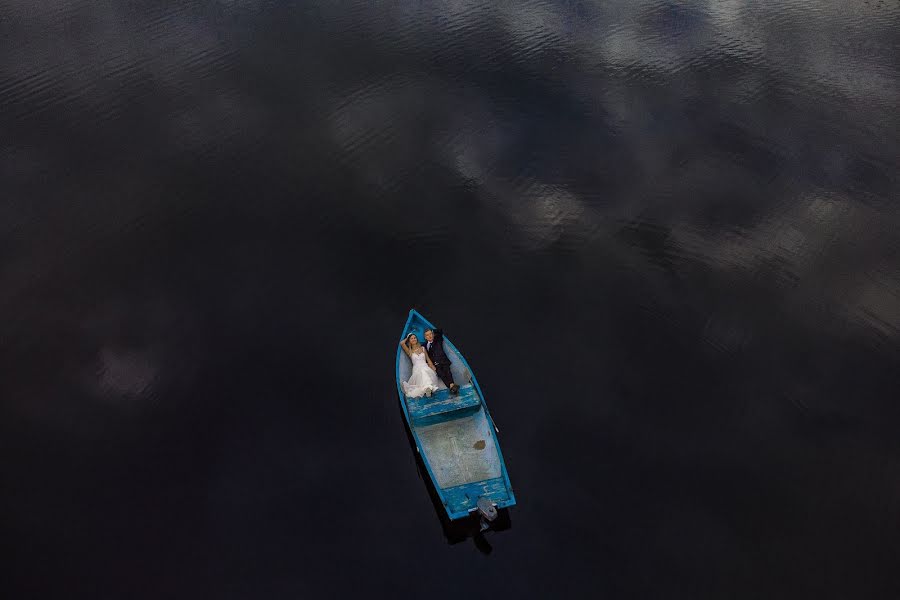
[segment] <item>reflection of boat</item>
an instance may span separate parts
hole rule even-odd
[[[488,411],[478,384],[466,361],[453,344],[444,336],[444,349],[452,364],[451,369],[455,381],[461,385],[458,395],[451,395],[444,385],[430,397],[406,398],[400,383],[409,379],[412,367],[409,359],[398,346],[396,361],[396,382],[402,408],[416,447],[440,501],[450,520],[462,519],[474,513],[481,515],[482,528],[487,528],[497,517],[499,509],[510,507],[516,503],[496,435],[497,430]],[[420,340],[424,339],[424,330],[435,327],[415,310],[411,310],[403,332],[403,337],[414,332]]]

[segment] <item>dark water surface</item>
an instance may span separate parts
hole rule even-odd
[[[370,595],[425,598],[900,598],[900,210],[898,206],[900,1],[890,0],[511,2],[425,0],[309,3],[258,0],[205,2],[1,0],[0,13],[0,466],[6,598],[308,598]],[[410,306],[442,325],[470,360],[487,395],[519,502],[510,530],[449,545],[409,448],[392,378],[395,346]]]

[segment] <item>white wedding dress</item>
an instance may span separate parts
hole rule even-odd
[[[417,353],[412,353],[411,359],[412,363],[412,373],[408,381],[402,383],[404,392],[408,398],[417,398],[422,396],[429,392],[433,392],[438,390],[439,382],[437,375],[428,365],[425,352],[424,351]]]

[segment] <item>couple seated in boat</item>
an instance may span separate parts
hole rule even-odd
[[[449,389],[451,394],[459,394],[459,385],[454,382],[450,367],[450,361],[443,348],[443,332],[439,329],[426,329],[424,333],[425,345],[421,344],[414,333],[410,333],[400,342],[400,346],[409,357],[412,363],[412,372],[410,378],[401,384],[407,397],[414,398],[423,396],[430,396],[439,389],[439,378]]]

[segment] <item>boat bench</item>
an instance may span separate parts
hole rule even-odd
[[[430,397],[412,398],[407,398],[408,408],[411,420],[418,421],[444,414],[479,406],[480,399],[473,386],[469,384],[461,387],[458,395],[453,395],[446,389],[439,390]]]
[[[484,497],[494,504],[502,507],[509,504],[510,497],[506,482],[502,476],[492,479],[464,484],[442,490],[445,496],[445,504],[451,513],[466,513],[474,511],[479,497]]]

